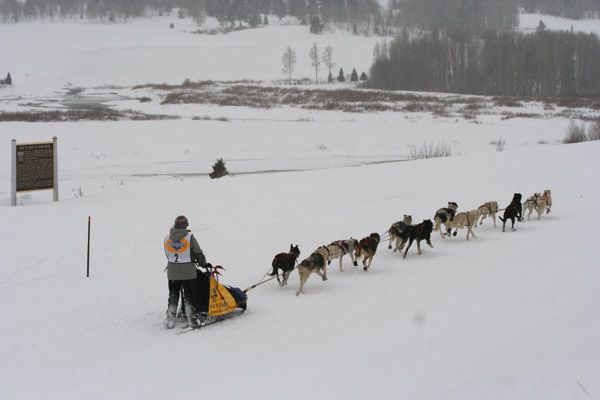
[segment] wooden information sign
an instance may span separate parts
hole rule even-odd
[[[17,144],[13,138],[12,145],[13,160],[12,171],[12,190],[11,205],[16,205],[16,193],[20,192],[53,189],[54,193],[53,200],[58,202],[57,161],[57,140],[55,136],[52,142],[35,143],[25,144]]]
[[[52,142],[47,143],[27,144],[16,145],[16,156],[17,160],[16,164],[17,172],[17,192],[38,190],[53,189],[54,185],[54,175],[53,171],[54,159],[54,147]]]

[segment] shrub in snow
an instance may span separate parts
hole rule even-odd
[[[594,141],[596,140],[600,140],[600,119],[598,119],[591,123],[591,124],[588,129],[588,140]]]
[[[506,145],[506,141],[500,136],[495,140],[490,141],[490,144],[495,146],[496,147],[496,151],[500,152],[504,151]]]
[[[419,147],[413,144],[409,146],[409,159],[413,160],[422,159],[436,158],[443,157],[448,157],[452,155],[451,146],[443,141],[435,144],[429,144],[425,142]]]
[[[563,136],[562,142],[565,144],[576,143],[583,142],[587,140],[585,125],[584,124],[578,125],[575,121],[571,120],[568,127],[564,137]]]
[[[219,178],[229,174],[229,173],[226,168],[225,164],[222,158],[218,158],[216,162],[212,167],[213,168],[213,172],[209,173],[210,178],[213,179]]]
[[[361,74],[359,79],[361,80],[359,81],[366,81],[368,80],[367,75],[365,72],[361,72],[363,73]]]

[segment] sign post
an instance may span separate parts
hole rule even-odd
[[[90,240],[91,220],[91,216],[88,216],[88,228],[87,247],[87,275],[86,275],[89,279],[90,271]]]
[[[17,174],[16,169],[16,140],[12,138],[11,145],[11,206],[16,206],[16,178]]]
[[[58,183],[58,166],[57,143],[57,138],[55,135],[53,138],[53,201],[56,202],[59,200]]]
[[[17,144],[14,138],[11,143],[12,147],[11,199],[11,205],[16,206],[18,192],[32,191],[53,189],[53,201],[58,201],[59,197],[58,186],[57,137],[53,137],[53,141],[49,142],[22,144]]]

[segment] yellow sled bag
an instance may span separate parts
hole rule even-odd
[[[210,282],[209,303],[208,314],[211,316],[220,316],[228,314],[235,311],[238,306],[236,300],[225,286],[220,284],[215,278],[211,277]]]

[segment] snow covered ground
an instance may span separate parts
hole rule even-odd
[[[188,105],[165,108],[186,118],[180,120],[52,123],[1,123],[0,133],[6,144],[0,155],[0,300],[4,306],[0,312],[0,399],[162,399],[167,398],[288,399],[600,399],[600,275],[594,215],[600,200],[600,142],[558,145],[568,121],[559,117],[528,119],[481,115],[474,121],[411,113],[352,113],[287,109],[262,110]],[[0,42],[0,48],[17,67],[29,66],[29,76],[12,73],[18,84],[0,92],[1,110],[64,90],[68,82],[86,87],[198,79],[271,79],[268,68],[278,73],[283,46],[304,43],[307,51],[314,37],[291,31],[299,27],[279,27],[269,39],[244,54],[238,52],[253,43],[247,32],[214,38],[187,34],[184,26],[168,31],[168,19],[123,25],[141,34],[125,43],[115,26],[81,26],[79,40],[66,40],[78,24],[0,25],[1,35],[15,40]],[[517,224],[517,231],[503,233],[488,220],[476,230],[477,238],[465,241],[465,232],[445,241],[434,231],[432,249],[424,245],[422,257],[412,247],[405,261],[382,243],[368,273],[346,261],[344,273],[331,264],[326,283],[312,275],[302,296],[296,298],[297,274],[284,289],[270,282],[249,292],[249,309],[243,316],[181,336],[163,327],[168,292],[161,241],[177,215],[184,213],[210,262],[226,267],[224,282],[244,288],[259,281],[270,266],[273,255],[297,243],[306,257],[318,246],[339,239],[381,233],[408,212],[417,222],[430,217],[449,201],[456,201],[464,212],[492,199],[505,208],[515,191],[527,195],[552,188],[554,209],[540,220]],[[50,191],[18,195],[19,207],[10,207],[10,138],[23,142],[49,140],[55,134],[59,139],[60,202],[52,204]],[[339,50],[340,62],[370,62],[368,38],[343,39],[341,34],[321,38]],[[410,145],[448,143],[453,157],[405,162]],[[223,157],[234,176],[212,181],[205,175],[217,157]],[[205,65],[194,49],[243,62],[247,69],[231,67],[231,63]],[[92,216],[91,278],[85,278],[87,216]],[[55,47],[56,58],[44,57],[44,44],[36,44],[41,31]],[[206,114],[228,120],[191,120],[189,116]],[[505,139],[506,149],[499,153],[490,141]],[[29,49],[13,50],[20,36]],[[164,34],[150,35],[164,24]]]
[[[583,399],[600,394],[598,374],[600,349],[597,235],[591,222],[600,193],[593,183],[598,180],[600,144],[527,146],[503,152],[491,152],[431,160],[271,174],[241,175],[213,181],[205,177],[123,177],[116,171],[136,170],[138,158],[154,164],[154,154],[125,154],[110,166],[112,154],[101,145],[125,152],[134,144],[150,140],[158,150],[169,141],[147,136],[143,124],[121,128],[121,143],[101,128],[75,124],[80,133],[62,136],[64,181],[83,185],[84,198],[73,198],[68,183],[62,183],[61,202],[52,204],[49,193],[19,196],[24,206],[8,208],[8,192],[2,192],[1,225],[0,299],[4,304],[0,337],[2,399],[133,398],[194,398],[200,395],[221,398],[332,398],[480,398]],[[467,242],[462,231],[458,237],[442,241],[436,233],[433,237],[434,250],[427,247],[419,258],[413,248],[405,261],[381,245],[369,273],[347,263],[344,273],[331,266],[327,283],[311,277],[304,296],[296,297],[297,275],[285,289],[269,283],[250,292],[249,311],[237,319],[181,336],[162,327],[167,293],[161,239],[177,214],[185,213],[209,260],[226,266],[225,282],[244,288],[258,281],[267,270],[273,255],[297,242],[304,257],[320,244],[351,236],[359,238],[385,229],[408,212],[419,222],[452,199],[464,210],[476,208],[482,202],[495,199],[505,207],[514,191],[527,194],[549,188],[554,192],[553,212],[539,221],[517,224],[517,231],[503,233],[488,222],[477,230],[477,238]],[[293,158],[304,152],[309,166],[314,138],[305,136],[306,150],[284,149],[289,136],[282,133],[272,154],[274,160],[286,154]],[[87,215],[93,216],[91,278],[85,279],[85,235]],[[105,153],[106,158],[68,156],[70,147]],[[363,145],[348,134],[345,143],[360,155]],[[25,128],[2,125],[2,136]],[[243,147],[246,141],[226,140],[231,148]],[[254,133],[265,147],[270,140]],[[8,165],[7,152],[3,152],[2,164]],[[8,188],[7,177],[2,177],[2,187]]]
[[[192,20],[166,16],[131,21],[125,24],[95,24],[75,22],[57,23],[36,22],[15,24],[0,24],[0,52],[2,59],[0,75],[10,71],[15,83],[14,96],[46,95],[69,86],[126,86],[149,83],[180,83],[187,78],[194,80],[232,80],[237,79],[274,80],[288,78],[282,71],[282,57],[286,47],[291,45],[298,55],[293,78],[314,77],[309,56],[310,48],[314,42],[321,48],[332,45],[337,69],[342,68],[349,74],[355,67],[359,72],[367,71],[372,61],[373,46],[382,39],[378,37],[358,37],[345,32],[323,35],[310,35],[307,26],[277,24],[273,17],[273,24],[266,27],[216,35],[191,34],[198,28]],[[326,80],[327,72],[322,68],[320,78]],[[170,23],[176,24],[174,29],[169,28]]]

